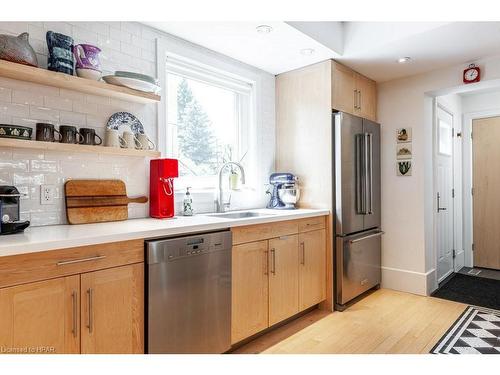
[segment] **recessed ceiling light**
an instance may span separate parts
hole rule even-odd
[[[397,62],[400,63],[407,63],[411,61],[411,57],[402,57],[398,59]]]
[[[263,34],[267,34],[271,32],[274,29],[271,26],[267,25],[260,25],[256,27],[256,31],[259,33]]]
[[[315,52],[315,50],[310,48],[304,48],[306,49],[301,49],[300,52],[302,55],[309,56],[314,54]]]

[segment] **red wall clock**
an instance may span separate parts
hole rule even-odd
[[[475,66],[474,64],[471,64],[464,70],[463,75],[463,82],[467,84],[470,83],[479,82],[480,80],[480,68]]]

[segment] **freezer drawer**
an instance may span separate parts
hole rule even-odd
[[[365,232],[350,236],[338,237],[336,241],[337,251],[337,304],[344,305],[364,292],[380,284],[381,280],[381,236],[383,232],[379,230]]]

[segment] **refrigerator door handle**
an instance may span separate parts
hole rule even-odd
[[[360,242],[371,238],[382,236],[385,232],[384,231],[380,231],[369,235],[351,240],[349,240],[349,243],[353,244],[354,243]]]
[[[368,214],[373,214],[373,135],[372,133],[368,133],[369,147],[369,203],[370,201],[369,207]]]
[[[370,194],[371,188],[370,183],[371,183],[369,175],[370,173],[369,165],[370,161],[369,154],[369,134],[365,132],[363,136],[364,144],[364,150],[363,148],[364,154],[364,199],[365,203],[363,209],[363,214],[365,215],[370,214],[367,207],[369,202],[371,208],[371,203]]]
[[[355,149],[356,165],[356,214],[365,214],[365,200],[366,196],[364,190],[364,171],[363,167],[364,163],[363,140],[363,135],[358,133],[355,137],[355,143],[356,151]]]

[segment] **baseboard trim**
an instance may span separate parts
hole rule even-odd
[[[425,273],[382,266],[382,281],[381,286],[384,288],[396,290],[424,296],[430,295],[433,290],[435,281],[435,270],[433,269]]]

